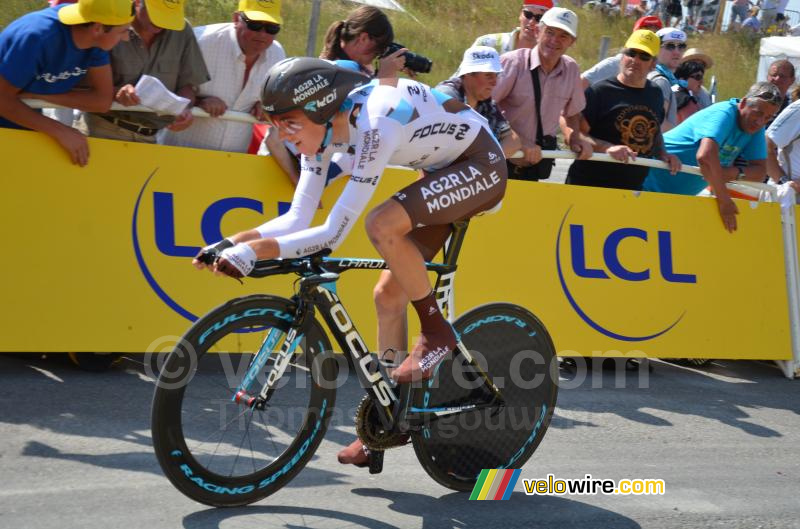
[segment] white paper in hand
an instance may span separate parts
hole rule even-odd
[[[147,75],[142,75],[135,87],[136,93],[140,100],[142,105],[149,107],[159,114],[178,115],[182,113],[190,103],[189,99],[179,96],[168,90],[160,80],[154,77]]]

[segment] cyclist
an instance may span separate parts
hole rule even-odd
[[[289,58],[275,65],[269,72],[262,95],[262,105],[272,124],[278,128],[282,139],[290,140],[302,154],[300,179],[289,212],[256,228],[242,232],[202,250],[192,263],[198,268],[211,267],[216,273],[238,278],[248,275],[257,260],[307,255],[328,248],[334,249],[343,241],[370,199],[385,167],[389,164],[424,170],[421,177],[369,212],[365,222],[368,237],[389,266],[376,287],[380,339],[398,342],[405,333],[405,320],[396,309],[402,300],[403,312],[410,299],[420,318],[420,336],[410,353],[391,375],[399,384],[428,379],[438,363],[453,351],[457,336],[439,310],[424,264],[440,250],[450,232],[450,224],[495,207],[504,196],[507,176],[505,158],[485,119],[465,104],[412,79],[373,79],[319,58]],[[324,187],[328,164],[334,153],[353,150],[351,177],[323,225],[309,227]],[[370,457],[358,439],[339,454],[340,462],[366,466]],[[390,299],[391,310],[382,310],[381,299]]]

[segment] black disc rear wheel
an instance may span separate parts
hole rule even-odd
[[[505,401],[505,406],[446,415],[431,421],[411,437],[419,461],[430,476],[445,487],[461,491],[471,491],[482,469],[519,468],[529,459],[543,438],[553,414],[557,396],[558,366],[553,343],[543,324],[526,309],[512,304],[496,303],[478,307],[459,317],[454,326],[463,344],[498,387]],[[455,361],[449,358],[441,363],[433,377],[414,393],[415,407],[427,409],[456,406],[490,394],[478,386],[470,368],[460,355]]]

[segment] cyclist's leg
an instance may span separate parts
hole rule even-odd
[[[398,352],[405,352],[407,348],[408,337],[407,320],[407,306],[410,300],[389,270],[384,270],[381,275],[374,289],[374,295],[378,324],[377,338],[378,342],[378,351],[383,352],[390,350]],[[450,226],[431,226],[413,230],[410,235],[427,262],[433,259],[443,246],[451,231]],[[343,464],[353,464],[362,468],[369,464],[369,452],[365,450],[362,441],[357,438],[352,443],[341,450],[337,456],[339,462]]]
[[[423,257],[409,235],[412,229],[418,227],[448,225],[454,221],[468,218],[497,204],[504,194],[507,175],[501,148],[487,130],[482,131],[460,160],[448,167],[430,174],[401,190],[370,213],[367,219],[367,230],[371,240],[388,264],[398,282],[411,300],[420,318],[421,336],[410,355],[394,373],[395,380],[404,383],[430,377],[435,366],[454,349],[456,341],[455,334],[439,310],[425,270]]]

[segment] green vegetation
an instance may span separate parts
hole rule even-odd
[[[434,84],[448,77],[458,66],[464,49],[470,45],[477,36],[487,33],[509,31],[517,25],[520,0],[496,0],[480,3],[457,0],[399,0],[409,13],[389,12],[395,31],[396,39],[413,51],[431,58],[435,63],[431,73],[419,77],[423,82]],[[689,46],[701,48],[716,61],[708,76],[715,75],[719,82],[719,98],[740,97],[755,80],[758,58],[758,41],[742,35],[694,35],[690,36]],[[585,69],[597,62],[601,36],[607,36],[611,38],[609,54],[621,46],[631,31],[634,19],[605,16],[576,7],[580,19],[579,40],[569,53]],[[284,29],[278,37],[289,55],[299,55],[305,52],[311,6],[310,0],[283,0]],[[189,20],[195,25],[229,21],[236,6],[236,0],[188,0],[187,13]],[[322,14],[318,34],[316,50],[320,50],[325,31],[331,22],[342,18],[358,4],[341,0],[325,0],[322,4]],[[24,13],[46,6],[46,0],[3,0],[4,8],[0,16],[0,29]]]

